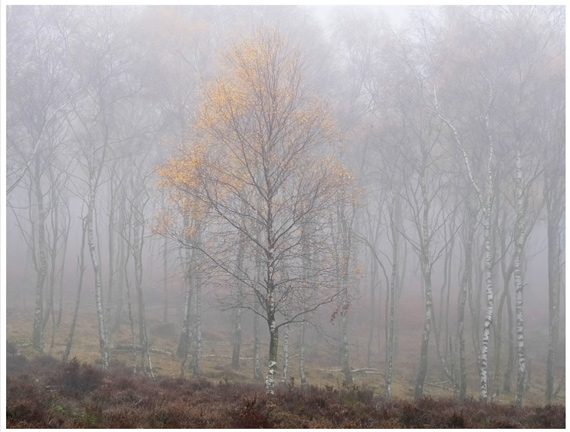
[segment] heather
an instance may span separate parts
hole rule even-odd
[[[133,373],[133,369],[117,362],[112,363],[108,372],[104,373],[99,366],[80,362],[76,358],[65,363],[44,355],[30,360],[9,350],[7,360],[7,389],[6,424],[8,428],[290,428],[565,428],[565,407],[561,405],[531,406],[518,407],[511,405],[489,403],[484,404],[470,398],[462,402],[447,398],[424,398],[418,401],[397,399],[387,400],[375,394],[371,389],[358,385],[312,386],[302,389],[293,381],[277,387],[275,395],[267,395],[261,384],[234,383],[223,379],[218,381],[201,378],[177,378],[158,376],[154,379]]]

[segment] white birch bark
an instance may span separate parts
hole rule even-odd
[[[96,193],[95,177],[91,166],[89,166],[89,191],[87,221],[87,233],[89,250],[94,272],[95,280],[96,312],[97,311],[100,352],[103,370],[107,370],[109,365],[109,359],[107,333],[105,327],[105,318],[103,309],[102,298],[101,268],[100,268],[94,235],[95,192]],[[89,161],[90,165],[93,162]]]
[[[254,315],[253,320],[254,339],[253,343],[254,347],[253,362],[253,374],[254,380],[258,381],[262,381],[263,379],[261,363],[260,342],[260,335],[258,311],[259,306],[257,301],[255,298],[254,303]]]
[[[270,338],[268,366],[265,384],[266,394],[274,394],[275,384],[275,378],[277,362],[278,344],[278,329],[276,325],[275,314],[275,307],[272,292],[268,297],[268,319]]]
[[[522,405],[523,396],[525,388],[526,366],[524,339],[523,291],[522,273],[521,264],[521,258],[525,234],[525,224],[523,204],[523,185],[521,159],[520,150],[517,150],[516,161],[516,214],[515,243],[514,268],[514,278],[516,298],[516,322],[517,344],[518,370],[516,401],[516,405]]]
[[[470,161],[457,131],[451,122],[441,114],[438,107],[437,94],[434,86],[435,113],[448,127],[452,132],[456,146],[462,154],[467,171],[468,177],[476,194],[483,213],[485,259],[485,274],[486,296],[487,307],[484,319],[481,349],[479,361],[480,377],[480,400],[487,403],[488,395],[488,353],[490,334],[490,328],[492,323],[494,302],[493,293],[492,268],[491,215],[494,191],[493,184],[493,168],[492,168],[494,149],[493,140],[490,133],[489,120],[489,112],[493,98],[493,89],[490,85],[489,100],[485,117],[485,124],[488,135],[488,150],[486,184],[486,196],[484,197],[474,177],[471,167]]]
[[[492,324],[494,302],[493,293],[492,268],[492,252],[491,229],[491,216],[493,192],[493,175],[492,171],[493,149],[492,141],[490,139],[489,151],[487,181],[487,193],[486,202],[484,210],[484,222],[485,266],[485,276],[486,292],[487,308],[484,320],[484,327],[481,347],[480,370],[480,400],[487,403],[488,395],[488,352],[490,333],[491,322]]]
[[[545,171],[544,194],[546,199],[547,217],[548,255],[549,312],[549,329],[547,363],[546,390],[545,389],[546,402],[551,404],[554,393],[554,378],[556,366],[556,361],[559,348],[559,334],[561,301],[560,303],[561,281],[560,271],[561,267],[560,258],[560,221],[563,223],[564,205],[564,185],[561,179],[562,177],[553,166],[552,172]],[[560,154],[553,157],[562,157]]]
[[[285,384],[288,376],[289,368],[289,347],[290,325],[286,324],[284,329],[283,346],[283,368],[281,377],[280,382],[281,384]]]

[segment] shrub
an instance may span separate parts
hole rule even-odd
[[[15,427],[22,428],[33,427],[37,425],[46,425],[46,414],[45,410],[41,404],[37,399],[23,399],[12,405],[8,403],[6,410],[6,423],[7,427]]]
[[[88,364],[80,364],[75,357],[74,359],[63,365],[61,373],[57,375],[53,383],[55,385],[61,384],[63,394],[76,398],[82,398],[88,393],[98,388],[102,381],[104,376],[103,372],[100,369]]]
[[[268,410],[263,408],[262,403],[258,401],[256,397],[250,398],[245,397],[239,407],[231,412],[231,417],[233,421],[232,427],[239,428],[270,428],[274,426],[274,422],[270,418]]]
[[[472,398],[460,403],[451,399],[389,400],[375,398],[369,389],[352,386],[322,388],[311,386],[307,388],[279,388],[274,396],[267,396],[260,384],[227,383],[218,386],[207,380],[158,377],[155,381],[143,376],[133,376],[131,371],[124,368],[114,369],[105,374],[97,367],[79,363],[76,359],[66,363],[45,357],[38,357],[7,377],[6,425],[13,428],[44,428],[48,427],[77,428],[95,427],[102,428],[356,428],[510,428],[514,427],[549,428],[565,428],[565,407],[561,405],[522,408],[496,404],[482,404]]]

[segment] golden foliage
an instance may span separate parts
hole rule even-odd
[[[267,214],[262,204],[270,199],[274,207],[284,207],[294,196],[315,199],[311,191],[318,191],[321,202],[332,202],[335,196],[354,197],[352,186],[354,179],[352,173],[332,156],[329,145],[339,141],[332,116],[324,103],[304,87],[302,79],[302,61],[299,51],[290,46],[278,32],[261,32],[237,45],[226,54],[227,68],[222,76],[204,87],[204,100],[198,112],[186,146],[180,149],[178,156],[169,159],[158,171],[162,178],[160,185],[174,191],[169,198],[181,202],[186,198],[188,209],[200,208],[205,211],[205,203],[226,211],[244,201],[255,207],[257,216]],[[236,215],[241,211],[239,207],[235,207]]]

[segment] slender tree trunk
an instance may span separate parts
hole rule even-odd
[[[52,221],[51,228],[52,232],[51,241],[51,246],[49,249],[50,260],[48,273],[48,282],[47,291],[48,295],[46,313],[44,314],[43,325],[44,331],[51,315],[52,318],[52,333],[51,337],[50,354],[53,347],[53,343],[55,334],[55,321],[53,320],[54,310],[54,296],[56,273],[57,256],[58,252],[59,230],[59,210],[57,194],[55,192],[56,187],[52,184],[51,193],[51,200],[52,204],[51,217]]]
[[[181,358],[181,377],[184,377],[184,368],[189,352],[189,346],[192,339],[192,310],[193,288],[193,265],[194,255],[189,245],[190,240],[187,236],[186,240],[185,251],[185,296],[183,322],[183,326],[177,351],[177,356]],[[184,227],[185,233],[189,228],[189,224],[188,217],[184,216]]]
[[[509,351],[507,363],[504,377],[504,381],[503,390],[507,393],[511,393],[511,377],[514,366],[515,361],[514,336],[514,329],[513,322],[514,322],[511,297],[509,291],[507,291],[506,298],[507,309],[508,317],[508,345]]]
[[[123,319],[123,309],[125,293],[124,290],[124,284],[120,282],[126,280],[126,275],[125,275],[127,267],[125,263],[128,259],[129,252],[127,243],[125,239],[121,237],[118,237],[118,258],[117,279],[119,282],[116,287],[116,307],[113,318],[113,331],[118,331],[121,327]],[[122,231],[128,231],[127,225],[125,221],[126,217],[124,208],[120,213],[119,226]]]
[[[487,209],[484,216],[485,260],[486,290],[487,308],[484,320],[484,325],[481,348],[480,369],[480,400],[487,403],[488,395],[488,351],[490,334],[490,330],[493,314],[493,293],[492,270],[491,236],[490,217],[491,205],[489,196]]]
[[[108,269],[109,273],[108,277],[107,302],[105,317],[106,327],[109,332],[114,331],[114,326],[112,326],[111,319],[112,312],[111,307],[114,302],[113,299],[113,294],[115,270],[114,266],[116,257],[115,256],[115,219],[116,215],[115,204],[115,198],[116,192],[112,177],[111,181],[110,194],[110,204],[108,224],[107,231],[108,229]],[[113,171],[112,176],[114,173],[114,168]]]
[[[509,293],[509,286],[514,267],[514,262],[507,267],[505,259],[501,260],[501,265],[503,281],[503,289],[497,311],[497,315],[496,326],[494,334],[495,338],[495,365],[494,388],[493,400],[496,400],[500,392],[501,357],[503,341],[503,314],[505,302]],[[502,255],[506,255],[507,245],[506,246],[507,224],[507,213],[505,212],[501,221],[496,224],[497,229],[499,226],[503,229],[497,231],[497,236],[500,238],[501,250]],[[508,341],[509,346],[512,344],[510,338]],[[501,206],[497,203],[497,209]]]
[[[425,305],[424,325],[422,335],[420,354],[420,362],[418,375],[416,381],[414,396],[416,400],[423,397],[423,390],[425,379],[427,374],[428,358],[428,351],[431,328],[432,301],[431,284],[431,276],[428,280],[424,279]]]
[[[253,323],[254,339],[253,370],[253,374],[254,380],[258,381],[262,381],[263,377],[261,365],[260,352],[260,339],[259,318],[257,313],[258,309],[258,303],[256,299],[254,301],[254,314]]]
[[[466,222],[467,226],[466,230],[465,257],[464,272],[462,276],[460,289],[458,311],[458,328],[457,333],[459,349],[459,391],[458,398],[461,402],[466,397],[467,383],[466,357],[465,326],[465,308],[467,300],[467,294],[469,285],[472,281],[472,254],[473,240],[475,228],[471,209],[469,205],[466,212]]]
[[[100,351],[103,369],[107,371],[109,364],[109,359],[107,335],[105,327],[105,318],[103,309],[102,298],[101,270],[98,258],[94,235],[95,190],[94,176],[90,168],[89,189],[89,198],[87,218],[87,226],[88,244],[95,277],[95,285],[96,307],[98,320],[98,324]]]
[[[375,258],[370,250],[370,270],[371,268],[370,277],[370,312],[369,310],[370,317],[369,330],[367,348],[367,367],[370,369],[371,365],[373,338],[375,326],[376,304],[376,293],[377,271],[377,264]]]
[[[167,238],[165,235],[163,245],[164,249],[163,258],[163,269],[164,289],[163,287],[164,293],[164,300],[163,319],[163,323],[169,323],[169,315],[168,310],[169,306],[168,285],[168,245]]]
[[[132,340],[133,340],[133,347],[132,351],[133,361],[133,374],[137,374],[137,360],[136,343],[136,339],[134,325],[134,321],[133,317],[130,290],[130,282],[128,279],[127,271],[125,273],[127,292],[127,302],[129,322]]]
[[[349,362],[349,354],[348,331],[348,315],[346,312],[341,315],[342,337],[342,368],[344,375],[346,384],[352,384],[353,381],[352,374]]]
[[[301,388],[304,389],[306,388],[308,383],[307,381],[305,365],[306,345],[306,323],[304,320],[301,324],[300,333],[300,358],[299,362],[300,372]]]
[[[416,381],[414,396],[416,400],[423,397],[423,389],[428,367],[428,350],[431,331],[431,323],[433,303],[432,292],[430,246],[428,227],[429,222],[428,218],[429,214],[429,202],[427,193],[425,168],[421,176],[420,184],[422,192],[423,207],[421,226],[421,239],[420,243],[421,247],[421,265],[423,286],[424,298],[424,323],[422,335],[420,354],[420,361],[418,375]]]
[[[232,354],[232,367],[235,369],[239,369],[240,365],[240,355],[242,340],[242,333],[241,322],[242,308],[238,307],[232,310],[232,343],[233,347]]]
[[[307,300],[309,297],[311,290],[309,282],[309,275],[311,271],[311,264],[312,260],[311,253],[308,241],[303,241],[302,246],[303,277],[304,288],[302,296],[303,300],[303,307],[305,310]],[[300,344],[299,353],[300,357],[299,361],[301,388],[306,389],[308,383],[307,381],[305,365],[306,357],[306,329],[307,323],[306,321],[307,317],[305,317],[301,323],[300,332]],[[301,226],[304,231],[306,226]],[[305,238],[304,233],[302,233],[302,238]]]
[[[521,158],[520,150],[517,150],[516,161],[516,205],[517,221],[515,235],[514,277],[516,300],[516,321],[517,343],[518,371],[516,402],[521,407],[524,393],[526,373],[525,369],[526,365],[524,342],[524,326],[523,303],[523,286],[522,277],[521,260],[525,231],[525,226],[523,204],[523,192]]]
[[[52,185],[51,201],[53,202],[52,217],[52,241],[50,251],[50,265],[48,291],[49,295],[48,302],[48,316],[51,316],[52,325],[51,334],[51,339],[49,353],[51,355],[54,345],[56,328],[55,323],[55,311],[54,306],[55,286],[58,248],[58,242],[61,234],[59,230],[59,213],[58,198],[55,192],[55,185]],[[47,321],[44,317],[44,329]]]
[[[86,222],[83,220],[82,229],[81,248],[79,252],[78,263],[79,274],[76,298],[74,312],[68,337],[66,343],[66,347],[62,359],[63,363],[67,361],[72,347],[73,339],[77,321],[81,295],[83,284],[83,280],[85,268],[85,254],[86,232]]]
[[[560,313],[560,294],[561,288],[559,242],[559,229],[562,211],[562,205],[559,201],[561,195],[558,190],[557,179],[550,180],[547,175],[546,190],[547,222],[548,250],[548,273],[549,295],[549,327],[548,348],[546,378],[546,402],[551,404],[554,390],[554,379],[556,364],[556,360],[558,349]]]
[[[139,215],[135,215],[133,226],[133,252],[132,252],[135,269],[135,288],[137,295],[139,334],[139,339],[141,347],[141,362],[143,373],[149,375],[154,378],[148,340],[146,315],[144,297],[142,285],[143,270],[142,263],[142,255],[144,232],[143,225],[139,219]],[[134,211],[143,211],[135,207]]]
[[[397,283],[395,287],[395,304],[394,327],[394,358],[397,358],[399,354],[399,346],[400,324],[400,308],[399,308],[402,292],[405,285],[405,278],[407,274],[407,262],[408,258],[407,249],[407,243],[402,241],[402,252],[400,255],[399,262],[400,272],[397,276]],[[398,213],[398,218],[401,218],[401,213]]]
[[[35,188],[34,188],[38,211],[38,239],[37,248],[40,262],[36,265],[37,273],[33,329],[33,348],[41,353],[43,352],[44,340],[43,322],[44,316],[44,286],[47,273],[47,248],[45,236],[45,210],[43,200],[43,193],[41,189],[40,174],[40,153],[37,153],[35,161]]]
[[[392,379],[393,369],[394,349],[395,317],[396,289],[399,268],[398,263],[398,244],[399,246],[397,227],[392,212],[390,212],[390,224],[392,239],[392,268],[390,280],[390,285],[387,296],[387,301],[389,301],[388,325],[387,334],[386,361],[386,372],[385,376],[386,398],[390,399],[392,395]]]
[[[67,211],[68,217],[65,231],[63,234],[63,246],[62,261],[60,270],[59,285],[59,305],[57,323],[58,330],[61,324],[61,319],[63,311],[63,296],[64,288],[63,290],[64,283],[63,283],[65,272],[65,266],[66,262],[68,241],[70,229],[70,220],[69,209],[67,206]]]
[[[273,297],[273,292],[272,281],[270,280],[268,284],[268,288],[269,292],[267,309],[268,315],[268,321],[270,340],[269,349],[268,368],[266,376],[265,386],[267,394],[274,394],[276,369],[278,352],[278,329],[276,325],[275,314],[275,307]]]
[[[285,385],[288,376],[289,368],[289,347],[290,325],[286,324],[285,326],[283,342],[283,368],[280,383]]]
[[[354,217],[354,213],[351,217],[346,214],[344,202],[337,211],[342,247],[340,254],[340,272],[342,288],[342,296],[341,300],[342,304],[341,321],[341,354],[342,368],[345,378],[346,384],[352,384],[353,380],[349,359],[348,313],[350,301],[349,296],[349,272],[352,250],[352,224]]]
[[[242,282],[236,279],[234,287],[234,295],[236,298],[237,307],[232,310],[232,342],[233,346],[232,357],[232,366],[234,369],[238,369],[240,365],[240,355],[242,340],[242,334],[241,321],[243,297],[242,288]],[[245,245],[244,241],[240,241],[238,247],[236,263],[236,274],[241,274],[243,267]]]
[[[201,289],[200,260],[196,259],[194,262],[194,279],[195,283],[194,290],[194,317],[193,340],[192,374],[195,378],[200,375],[200,367],[202,348],[202,327],[201,316],[202,308]]]
[[[480,400],[487,403],[488,395],[488,354],[490,330],[493,316],[493,305],[492,258],[491,223],[491,215],[494,191],[493,161],[494,147],[489,124],[489,116],[494,94],[494,90],[489,82],[489,101],[485,118],[485,126],[488,137],[489,149],[487,161],[486,195],[484,200],[483,195],[474,178],[469,159],[457,131],[453,125],[438,111],[436,113],[441,120],[449,127],[453,134],[455,142],[462,154],[469,179],[476,193],[480,206],[483,211],[483,216],[485,255],[485,269],[486,297],[487,307],[484,319],[482,339],[479,362],[480,378]],[[437,111],[437,95],[434,90],[435,103]]]

